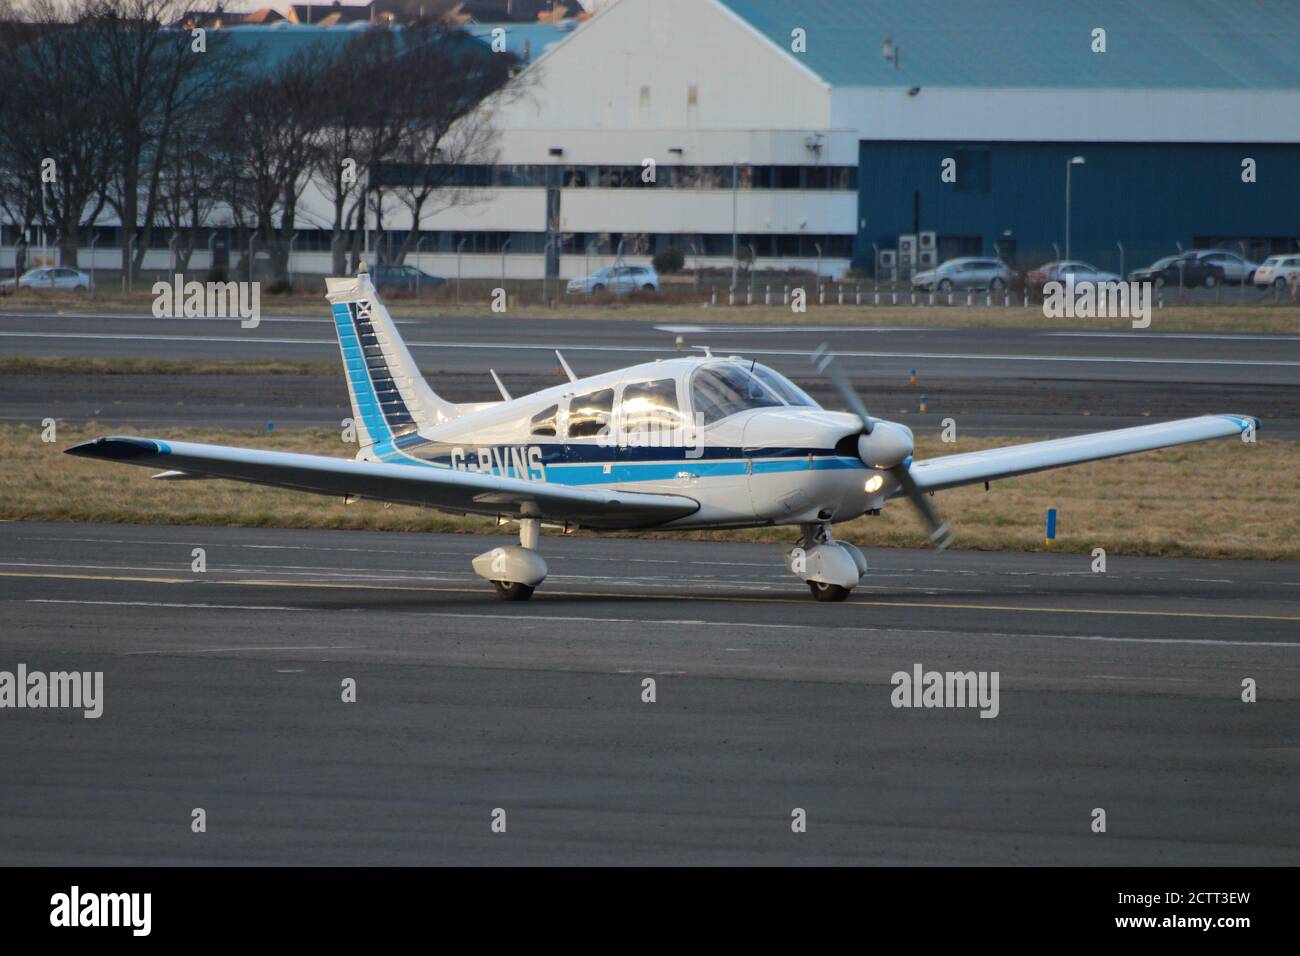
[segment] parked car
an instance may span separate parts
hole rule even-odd
[[[1150,282],[1158,288],[1166,285],[1192,287],[1202,286],[1213,287],[1223,282],[1224,274],[1222,266],[1209,262],[1204,262],[1187,255],[1175,255],[1163,257],[1147,267],[1130,272],[1129,281]]]
[[[646,291],[657,291],[659,287],[659,277],[653,267],[645,265],[619,265],[606,266],[587,276],[573,278],[567,283],[566,293],[591,294],[607,291],[613,293],[626,293],[639,290]]]
[[[42,267],[29,270],[18,277],[17,282],[13,279],[2,280],[0,287],[10,291],[16,287],[23,288],[88,291],[93,283],[92,277],[87,273],[77,269],[68,267]]]
[[[1188,260],[1195,259],[1198,263],[1216,266],[1222,270],[1224,281],[1236,283],[1251,282],[1259,265],[1230,251],[1217,250],[1197,250],[1187,253]]]
[[[1300,255],[1279,255],[1269,257],[1256,269],[1252,282],[1258,287],[1272,287],[1285,288],[1289,287],[1300,278]]]
[[[446,283],[445,278],[429,274],[409,265],[377,265],[371,272],[371,281],[379,291],[414,293],[423,288],[436,288]]]
[[[936,268],[915,273],[911,280],[913,290],[949,292],[955,289],[971,289],[996,291],[1006,288],[1018,275],[1004,263],[995,259],[965,257],[948,260]]]
[[[1072,277],[1075,287],[1091,283],[1120,281],[1121,277],[1113,273],[1103,271],[1085,262],[1077,260],[1048,262],[1026,274],[1026,284],[1031,290],[1038,291],[1049,281],[1063,282]]]

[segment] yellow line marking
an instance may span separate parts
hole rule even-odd
[[[131,583],[175,584],[195,584],[306,589],[364,590],[485,595],[492,593],[481,588],[388,585],[236,579],[203,580],[192,578],[176,578],[12,572],[0,572],[0,577],[111,581]],[[1300,622],[1300,615],[1239,614],[1161,610],[1140,610],[1036,607],[1005,605],[896,601],[863,599],[845,602],[846,606],[863,606],[1015,612],[1026,613],[1186,618],[1222,620]],[[734,603],[774,603],[807,605],[806,599],[790,598],[690,595],[657,593],[554,591],[540,592],[541,595],[553,597],[612,598]]]

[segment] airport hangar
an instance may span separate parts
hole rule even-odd
[[[484,275],[500,273],[500,244],[510,237],[506,274],[540,277],[549,234],[563,254],[550,257],[550,275],[577,276],[619,247],[635,262],[671,245],[684,250],[689,265],[730,266],[734,222],[741,250],[754,246],[758,268],[818,268],[838,276],[854,265],[873,275],[878,251],[897,250],[900,235],[926,243],[915,258],[997,254],[1028,267],[1064,254],[1066,163],[1083,155],[1071,175],[1071,253],[1103,267],[1131,269],[1183,247],[1243,243],[1252,257],[1298,247],[1300,220],[1300,23],[1274,3],[1249,0],[1224,17],[1220,6],[1186,2],[998,3],[928,0],[903,4],[861,0],[616,0],[556,44],[537,39],[528,96],[494,110],[501,137],[497,169],[475,174],[525,184],[494,189],[488,202],[449,210],[426,225],[433,271],[452,272],[459,240],[480,250]],[[956,160],[956,183],[941,181],[945,158]],[[1255,159],[1256,182],[1242,182],[1244,158]],[[656,161],[654,185],[643,183],[644,159]],[[1104,53],[1093,53],[1096,28],[1106,29]],[[600,255],[582,254],[594,239]]]
[[[1107,269],[1130,269],[1185,246],[1224,245],[1256,257],[1295,248],[1300,236],[1300,26],[1280,0],[1244,0],[1226,17],[1221,6],[1175,0],[970,4],[958,0],[917,0],[904,5],[865,0],[612,0],[582,24],[478,24],[470,28],[487,43],[497,27],[527,63],[527,94],[513,102],[484,104],[501,134],[495,163],[461,171],[475,202],[452,206],[425,219],[417,266],[447,276],[571,277],[610,262],[620,247],[628,261],[644,262],[664,247],[680,247],[689,267],[730,267],[733,229],[743,258],[752,246],[757,268],[802,268],[838,277],[854,266],[869,275],[906,274],[907,254],[917,266],[959,255],[1000,255],[1023,269],[1065,254],[1067,164],[1078,155],[1085,163],[1071,167],[1071,254]],[[295,272],[329,272],[329,204],[309,185],[300,206]],[[281,25],[227,30],[273,51],[347,29]],[[116,266],[120,229],[101,230],[98,266]],[[400,206],[385,215],[389,231],[411,228]],[[166,269],[165,236],[145,267]],[[1255,182],[1242,181],[1245,159],[1254,160]],[[643,182],[647,159],[655,161],[655,182]],[[952,159],[955,181],[943,181],[944,161]]]

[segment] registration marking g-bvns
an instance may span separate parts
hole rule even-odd
[[[522,480],[546,482],[546,476],[542,450],[539,446],[481,446],[470,449],[458,446],[451,448],[451,466],[454,470],[475,472],[503,477],[514,477]]]

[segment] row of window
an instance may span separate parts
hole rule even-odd
[[[688,421],[679,401],[676,379],[669,378],[622,385],[617,404],[618,413],[615,417],[616,391],[612,386],[569,397],[567,402],[552,405],[532,417],[529,434],[536,437],[579,439],[609,437],[612,428],[627,434],[669,431],[688,428]],[[700,423],[706,426],[747,409],[784,406],[818,407],[810,397],[782,375],[757,363],[750,368],[730,363],[705,366],[695,371],[690,382],[691,405]]]
[[[858,170],[856,166],[766,165],[683,165],[656,163],[652,168],[647,164],[625,165],[492,165],[478,164],[421,166],[417,164],[386,163],[379,166],[376,176],[378,182],[389,187],[432,184],[476,188],[543,187],[586,188],[621,188],[728,189],[735,188],[743,190],[830,190],[853,191],[857,190]]]
[[[733,247],[730,233],[701,234],[617,233],[575,233],[556,234],[556,245],[563,256],[613,256],[621,251],[624,256],[648,256],[673,247],[683,252],[688,269],[694,266],[693,257],[731,258]],[[420,232],[411,248],[413,262],[417,244],[424,254],[502,254],[543,254],[547,244],[546,232],[468,231],[425,231]],[[794,234],[741,234],[736,238],[740,257],[779,258],[852,258],[854,237],[850,235]],[[207,251],[210,237],[216,236],[213,247],[219,255],[241,256],[249,249],[246,232],[223,227],[198,229],[194,242],[195,252]],[[332,247],[332,233],[328,230],[299,229],[294,245],[294,252],[329,252]],[[404,243],[407,232],[392,230],[372,234],[370,243],[391,255]],[[95,228],[97,249],[104,250],[122,247],[124,229],[105,226]],[[157,251],[170,249],[171,234],[164,230],[153,230],[148,247]],[[0,244],[11,245],[17,241],[18,230],[10,225],[0,227]],[[254,240],[255,251],[265,250],[266,243],[260,239]],[[979,252],[977,238],[974,254]]]

